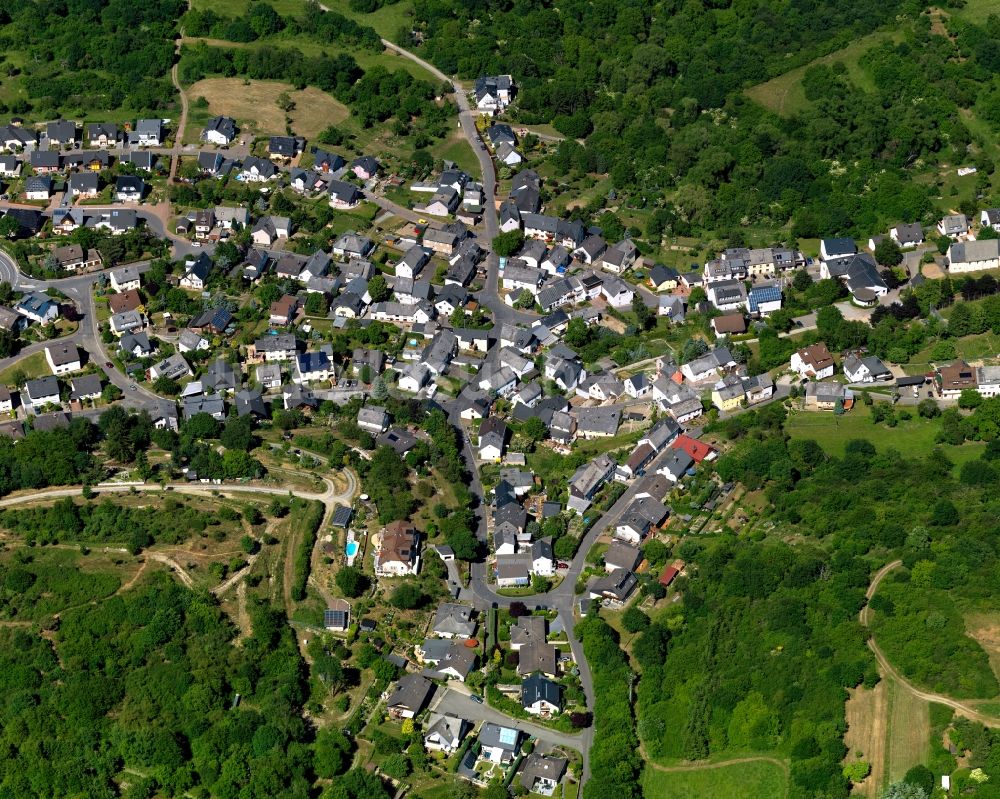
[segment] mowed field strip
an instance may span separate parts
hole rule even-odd
[[[228,115],[237,120],[242,129],[262,134],[285,135],[285,112],[278,107],[277,99],[285,91],[296,105],[289,114],[295,133],[312,139],[328,126],[341,123],[349,117],[349,109],[330,95],[315,87],[296,90],[291,84],[275,81],[247,81],[242,78],[206,78],[187,87],[187,93],[192,102],[203,96],[208,103],[210,115]]]
[[[846,65],[848,75],[852,82],[864,89],[873,89],[871,79],[858,63],[861,56],[875,45],[888,40],[901,41],[904,35],[900,30],[892,32],[876,32],[860,38],[846,47],[816,59],[806,65],[792,69],[770,80],[747,89],[745,94],[756,102],[782,116],[790,116],[807,107],[809,103],[805,96],[802,80],[807,69],[812,65],[842,62]]]

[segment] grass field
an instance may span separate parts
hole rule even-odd
[[[877,44],[887,40],[900,41],[903,37],[903,31],[889,32],[876,32],[863,37],[843,48],[813,61],[809,64],[789,71],[764,83],[752,87],[746,90],[746,94],[754,101],[783,116],[790,116],[808,106],[801,80],[809,66],[820,64],[830,64],[838,61],[844,63],[851,81],[863,89],[873,89],[872,78],[860,67],[859,60],[863,54]]]
[[[744,763],[686,771],[664,772],[648,768],[643,772],[642,782],[644,795],[649,799],[718,799],[723,796],[729,799],[779,799],[787,794],[787,779],[784,771],[776,765],[763,760]]]
[[[286,91],[296,107],[289,114],[295,134],[313,138],[328,126],[342,123],[349,115],[349,109],[330,95],[314,87],[296,91],[290,84],[273,81],[246,81],[241,78],[208,78],[191,85],[187,90],[190,100],[205,97],[209,105],[209,116],[226,115],[235,118],[243,131],[261,134],[285,135],[285,113],[277,106],[277,97]]]
[[[474,178],[480,181],[481,173],[479,162],[469,143],[460,130],[456,128],[448,138],[436,143],[432,148],[432,152],[435,157],[455,162],[458,166]]]
[[[968,361],[996,360],[1000,355],[1000,336],[988,331],[987,333],[971,335],[952,340],[958,357]],[[933,361],[931,355],[934,345],[932,344],[915,354],[909,363],[904,365],[904,370],[911,374],[920,374],[930,371],[934,365],[942,361]]]
[[[853,411],[842,416],[831,414],[800,412],[789,416],[785,428],[792,438],[814,439],[830,454],[842,457],[845,443],[852,439],[863,439],[869,441],[881,452],[892,447],[906,457],[926,456],[935,446],[940,446],[945,455],[958,466],[967,461],[979,457],[985,445],[979,442],[970,442],[959,446],[934,443],[939,426],[939,421],[919,418],[901,422],[894,428],[874,424],[866,408],[860,404]]]
[[[350,9],[348,0],[327,0],[322,4],[331,11],[335,11],[364,25],[374,28],[382,38],[394,40],[397,32],[402,26],[411,27],[413,15],[412,3],[407,0],[388,4],[371,13],[356,12]]]
[[[892,680],[888,680],[888,726],[886,730],[886,754],[882,785],[887,785],[902,778],[911,767],[925,761],[929,744],[930,728],[929,707],[927,702],[919,699]]]
[[[993,612],[974,612],[966,614],[965,619],[967,634],[978,642],[986,652],[989,657],[991,668],[1000,681],[1000,614]]]
[[[33,354],[16,362],[4,370],[0,372],[0,385],[13,385],[15,374],[22,373],[28,379],[36,378],[50,375],[51,371],[45,358],[44,351]]]
[[[886,747],[886,731],[888,720],[888,683],[883,679],[872,690],[862,686],[849,691],[850,697],[845,705],[845,717],[848,727],[844,737],[845,745],[849,751],[845,762],[852,762],[859,759],[866,761],[871,765],[871,775],[854,790],[859,795],[875,797],[883,781]]]

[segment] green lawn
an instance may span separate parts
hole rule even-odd
[[[729,799],[779,799],[787,794],[787,779],[783,770],[778,765],[761,761],[688,771],[666,773],[649,768],[644,771],[642,781],[644,795],[649,799],[718,799],[722,797]]]
[[[816,440],[826,452],[842,457],[846,442],[852,439],[863,439],[869,441],[881,452],[892,447],[907,457],[925,456],[936,446],[940,446],[945,455],[958,466],[981,455],[985,445],[980,442],[970,442],[959,446],[935,443],[935,437],[939,428],[939,421],[916,417],[909,421],[901,421],[895,428],[873,423],[866,407],[859,403],[851,413],[840,416],[829,413],[800,412],[791,414],[785,424],[785,429],[792,438]],[[906,408],[914,413],[916,408]]]
[[[1000,357],[1000,336],[988,331],[987,333],[971,335],[951,340],[958,358],[970,361],[985,360],[994,360]],[[915,354],[908,363],[904,365],[904,370],[909,374],[920,374],[928,372],[933,368],[933,364],[941,364],[941,360],[932,360],[932,354],[936,341]]]
[[[448,138],[435,143],[430,150],[435,158],[452,161],[460,168],[476,179],[481,179],[481,172],[479,162],[468,141],[461,132],[456,129]]]
[[[42,350],[16,362],[0,373],[0,385],[12,385],[16,374],[23,373],[26,379],[36,378],[50,375],[51,371]]]

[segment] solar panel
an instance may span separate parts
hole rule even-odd
[[[501,728],[499,736],[500,742],[506,745],[512,746],[516,744],[518,734],[517,731],[509,728]]]
[[[347,615],[346,611],[328,609],[324,611],[324,627],[346,627],[347,619]]]

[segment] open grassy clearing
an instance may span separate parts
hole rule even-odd
[[[806,108],[809,104],[802,85],[802,79],[808,67],[819,64],[831,64],[838,61],[844,63],[851,81],[863,89],[870,90],[874,88],[871,77],[860,67],[859,60],[863,54],[877,44],[889,40],[899,43],[904,37],[904,31],[876,32],[863,37],[843,48],[813,61],[807,65],[793,69],[764,83],[749,88],[745,92],[751,99],[782,116],[790,116]]]
[[[239,78],[208,78],[191,85],[187,91],[192,101],[203,96],[209,103],[208,116],[225,115],[235,118],[244,132],[274,135],[284,135],[286,131],[285,114],[277,105],[278,98],[284,91],[296,105],[289,114],[292,130],[299,135],[314,137],[328,126],[342,123],[350,114],[349,109],[330,95],[314,87],[296,90],[289,84],[275,81],[252,81]]]
[[[649,799],[717,799],[722,796],[731,799],[759,799],[763,797],[778,799],[787,794],[787,778],[780,766],[764,761],[753,761],[744,763],[686,771],[664,772],[650,768],[644,770],[642,780],[644,795]]]
[[[965,620],[967,634],[978,642],[987,653],[993,673],[1000,679],[1000,613],[990,612],[974,612],[966,615]]]
[[[190,4],[193,9],[200,10],[212,10],[222,16],[236,17],[246,15],[252,0],[191,0]],[[304,12],[305,0],[268,0],[269,4],[282,16],[293,15],[299,15]]]
[[[902,778],[912,766],[925,762],[930,738],[930,723],[928,703],[915,697],[912,693],[892,680],[888,680],[888,689],[889,721],[887,733],[886,759],[882,785],[887,785]]]
[[[883,780],[887,740],[886,735],[888,719],[888,683],[883,680],[870,690],[862,686],[849,691],[850,697],[845,704],[845,717],[848,727],[844,737],[845,744],[849,751],[845,763],[861,759],[871,764],[871,775],[861,784],[855,786],[854,793],[860,796],[876,797]]]
[[[909,421],[901,421],[895,428],[874,424],[865,407],[861,404],[853,411],[842,416],[831,414],[802,412],[790,414],[785,429],[792,438],[816,440],[825,451],[839,457],[843,455],[846,442],[853,439],[863,439],[869,441],[881,452],[892,447],[906,457],[924,457],[935,447],[939,446],[946,456],[958,466],[981,455],[985,445],[979,442],[970,442],[960,445],[936,444],[935,439],[939,426],[939,421],[916,417]]]
[[[330,10],[337,12],[362,24],[374,28],[382,38],[394,40],[397,32],[402,27],[412,27],[413,12],[412,3],[408,0],[385,5],[373,12],[367,13],[354,11],[350,7],[348,0],[325,0],[323,5]]]

